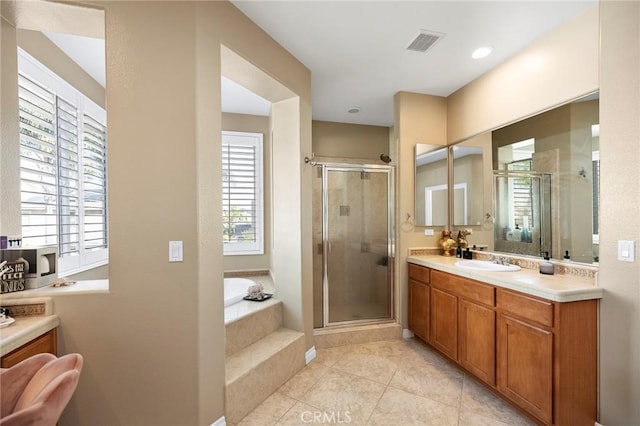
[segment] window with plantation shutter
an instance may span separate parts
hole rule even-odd
[[[263,156],[262,149],[263,139],[262,134],[224,131],[222,135],[223,206],[223,227],[224,255],[240,255],[263,254],[263,181],[262,166]]]
[[[513,226],[517,225],[522,229],[526,216],[529,224],[533,223],[533,207],[532,203],[533,197],[533,179],[525,174],[521,176],[515,177],[511,179],[512,183],[513,205]],[[525,159],[512,162],[508,166],[508,170],[516,172],[532,172],[532,159]]]
[[[59,253],[58,273],[66,275],[103,264],[108,261],[106,191],[106,114],[104,110],[22,50],[19,50],[18,63],[21,205],[23,246],[57,246]]]

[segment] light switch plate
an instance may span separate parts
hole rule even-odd
[[[631,240],[618,240],[618,260],[626,262],[635,262],[635,241]]]
[[[427,236],[433,236],[434,234],[434,230],[432,229],[425,229],[424,231],[424,235]]]
[[[183,241],[169,241],[169,262],[183,262]]]

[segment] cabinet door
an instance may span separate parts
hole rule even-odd
[[[451,294],[432,287],[431,292],[431,324],[430,343],[436,348],[453,359],[457,361],[457,319],[458,315],[457,308],[457,297]]]
[[[480,379],[492,385],[495,385],[495,311],[472,302],[460,298],[459,303],[459,363],[466,368]]]
[[[1,368],[8,368],[34,355],[41,353],[51,353],[57,356],[57,329],[54,328],[2,357],[0,364]]]
[[[546,424],[551,424],[552,418],[552,389],[553,367],[553,336],[552,332],[515,319],[505,315],[498,315],[498,368],[497,375],[499,391]]]
[[[409,310],[408,314],[409,328],[413,333],[424,341],[428,341],[429,323],[429,286],[413,280],[409,280],[409,305]]]

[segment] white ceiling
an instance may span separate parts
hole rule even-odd
[[[76,35],[48,32],[44,32],[44,35],[60,48],[63,52],[79,65],[94,79],[102,86],[106,88],[105,63],[105,43],[104,39],[87,37]]]
[[[388,126],[393,125],[393,95],[401,91],[447,96],[506,60],[542,36],[596,4],[598,0],[539,1],[265,1],[232,0],[233,4],[311,70],[313,120]],[[226,78],[222,78],[222,111],[268,116],[271,104]],[[101,47],[94,44],[87,49],[93,54],[79,54],[82,44],[59,35],[45,34],[104,86],[104,65],[101,74],[90,69],[98,62],[95,53],[104,59],[104,40]],[[425,53],[405,50],[422,29],[442,33],[444,37]],[[493,54],[483,59],[471,59],[472,50],[483,45],[493,45]],[[359,114],[349,114],[346,109],[353,106],[361,107]]]
[[[399,90],[441,96],[447,96],[504,61],[550,31],[597,3],[597,1],[308,1],[254,1],[232,0],[233,4],[312,71],[312,118],[319,120],[389,126],[393,124],[393,97]],[[424,54],[405,49],[421,30],[432,30],[446,35]],[[494,49],[492,55],[480,60],[471,59],[473,49],[490,44]],[[361,113],[351,115],[345,111],[351,106],[361,106]]]

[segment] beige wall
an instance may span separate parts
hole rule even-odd
[[[416,144],[446,145],[446,133],[447,111],[445,98],[405,92],[399,92],[394,97],[394,120],[393,137],[390,145],[392,149],[392,158],[397,158],[399,166],[396,172],[396,258],[397,264],[395,280],[398,289],[396,302],[397,320],[406,326],[407,322],[407,270],[406,261],[408,249],[412,247],[431,247],[436,246],[442,228],[437,228],[433,237],[424,237],[424,227],[415,227],[414,190],[414,148]]]
[[[640,257],[636,251],[636,263],[617,262],[617,240],[634,240],[637,251],[640,238],[640,193],[637,186],[640,178],[640,113],[640,2],[613,2],[605,1],[600,3],[601,53],[600,120],[601,189],[601,210],[600,263],[599,282],[606,292],[600,306],[600,423],[607,426],[640,425],[640,305],[640,270],[638,263]]]
[[[263,219],[264,225],[264,255],[248,255],[224,256],[224,271],[253,270],[270,270],[271,233],[271,149],[269,117],[240,114],[222,113],[222,129],[227,131],[250,132],[263,134],[263,179],[264,215]]]
[[[307,334],[308,348],[314,340],[302,314],[305,305],[311,313],[311,277],[306,246],[310,246],[311,216],[301,189],[304,179],[301,151],[311,151],[310,72],[228,2],[113,2],[100,3],[106,11],[107,67],[107,110],[109,137],[110,294],[55,297],[54,306],[60,316],[59,353],[81,352],[86,362],[77,390],[61,420],[61,424],[159,425],[210,424],[224,415],[224,334],[222,292],[223,273],[220,168],[212,165],[211,158],[220,158],[221,111],[220,106],[221,43],[248,60],[266,76],[297,97],[289,113],[297,118],[286,123],[296,128],[287,145],[291,152],[279,166],[290,171],[288,191],[296,191],[287,209],[299,236],[279,252],[296,265],[283,291],[294,294],[286,297],[287,324]],[[5,52],[12,52],[11,38],[3,36],[2,82],[3,122],[17,119],[5,116],[5,80],[15,78],[15,71],[4,65]],[[184,263],[168,263],[168,240],[184,240]],[[6,139],[3,133],[3,154],[6,140],[18,145],[17,137]],[[272,93],[266,99],[282,101]]]
[[[0,44],[2,51],[0,58],[0,76],[8,75],[17,77],[0,79],[0,136],[0,186],[0,232],[4,235],[21,235],[20,196],[19,181],[20,177],[19,154],[19,143],[9,143],[5,141],[18,141],[18,112],[17,63],[17,56],[10,53],[16,51],[17,38],[16,29],[5,20],[0,18]]]
[[[599,44],[598,17],[598,7],[594,6],[581,15],[537,41],[528,48],[454,93],[447,98],[447,143],[454,143],[486,131],[495,129],[548,109],[597,90],[599,86],[598,76]]]
[[[362,159],[374,159],[379,160],[380,154],[389,154],[389,128],[381,126],[374,126],[318,121],[312,121],[312,149],[315,156],[330,157],[357,158]]]

